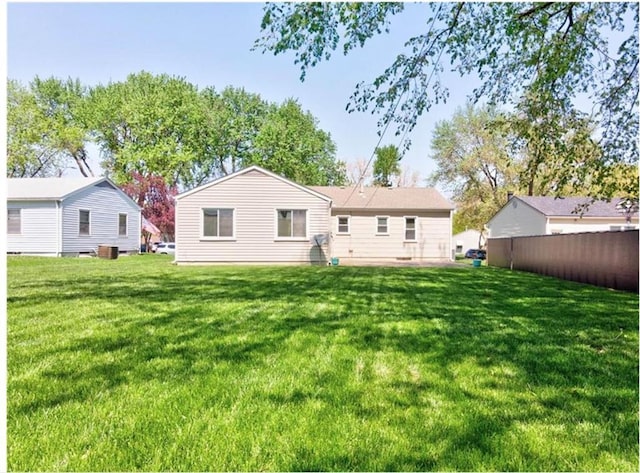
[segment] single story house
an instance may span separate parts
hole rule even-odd
[[[7,178],[7,253],[55,256],[94,254],[100,245],[116,246],[120,252],[138,252],[141,230],[141,208],[106,177],[92,178]]]
[[[176,196],[176,250],[175,259],[178,264],[199,263],[253,263],[324,264],[335,258],[355,261],[367,259],[427,261],[451,259],[451,214],[454,207],[433,189],[405,189],[334,187],[306,187],[257,166],[252,166]]]
[[[490,220],[487,224],[489,231],[489,238],[542,235],[556,234],[622,230],[629,228],[637,228],[638,222],[637,214],[631,217],[631,225],[627,224],[625,215],[617,207],[619,200],[614,199],[610,202],[602,201],[591,202],[591,197],[574,197],[558,198],[550,196],[513,196]]]
[[[480,249],[484,247],[486,243],[484,235],[476,229],[469,229],[453,235],[453,243],[455,247],[455,255],[463,255],[470,249]]]

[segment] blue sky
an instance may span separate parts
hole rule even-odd
[[[346,56],[339,52],[309,71],[304,83],[299,80],[300,70],[294,63],[292,54],[277,55],[250,50],[260,33],[262,3],[12,3],[7,5],[7,76],[26,84],[37,75],[43,77],[78,78],[87,85],[124,80],[128,74],[144,70],[157,74],[164,73],[182,77],[201,88],[212,86],[219,90],[227,86],[241,87],[270,101],[279,102],[292,97],[317,118],[320,128],[330,133],[337,146],[337,158],[348,162],[371,157],[379,138],[376,125],[378,117],[369,113],[346,113],[345,108],[357,82],[372,80],[390,65],[409,37],[427,29],[428,4],[407,5],[406,11],[393,20],[390,34],[380,36]],[[429,157],[432,132],[436,121],[450,118],[457,107],[463,104],[477,82],[451,74],[446,78],[451,93],[449,103],[437,105],[423,117],[410,136],[413,145],[401,162],[419,172],[423,180],[434,170],[434,163]],[[381,143],[399,145],[399,138],[388,132]]]

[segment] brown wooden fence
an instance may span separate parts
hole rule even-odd
[[[639,230],[550,235],[488,239],[487,246],[487,265],[531,272],[579,282],[621,290],[637,292],[639,287]]]

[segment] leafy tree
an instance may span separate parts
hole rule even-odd
[[[218,93],[211,87],[200,92],[184,79],[142,72],[128,76],[127,81],[96,87],[91,93],[91,122],[97,140],[101,145],[105,159],[103,165],[117,182],[127,182],[135,172],[144,175],[161,175],[170,186],[192,187],[217,176],[225,175],[252,164],[259,164],[302,183],[319,184],[342,181],[344,173],[339,162],[335,162],[335,146],[327,133],[317,128],[316,120],[310,113],[302,111],[298,103],[290,99],[281,105],[264,102],[258,95],[229,87]]]
[[[527,96],[518,106],[515,112],[505,118],[511,137],[511,154],[520,155],[523,166],[520,176],[521,189],[529,195],[546,195],[550,194],[563,195],[602,195],[609,198],[620,192],[627,193],[630,189],[623,189],[614,183],[609,183],[604,187],[595,185],[603,179],[602,172],[609,166],[603,159],[602,149],[593,139],[595,127],[589,117],[574,110],[562,110],[563,104],[556,101],[551,96],[541,97]]]
[[[401,158],[398,148],[394,145],[389,145],[377,148],[375,152],[376,157],[373,164],[374,186],[390,186],[392,182],[391,180],[393,176],[398,176],[400,172],[400,167],[399,163]]]
[[[38,105],[48,119],[49,124],[48,141],[55,151],[66,157],[71,158],[82,175],[86,177],[94,175],[88,162],[88,156],[85,145],[90,140],[89,131],[84,120],[84,115],[86,108],[87,89],[82,85],[78,79],[69,79],[65,81],[52,77],[44,80],[36,77],[31,85]]]
[[[413,129],[419,117],[437,103],[446,101],[450,92],[439,76],[447,63],[462,76],[474,73],[481,79],[481,86],[474,91],[474,100],[482,97],[493,103],[523,104],[522,97],[553,97],[551,102],[540,101],[533,120],[545,120],[558,104],[569,122],[577,117],[576,97],[587,97],[593,104],[592,120],[597,130],[597,143],[603,152],[598,164],[625,163],[638,164],[638,2],[559,3],[500,3],[462,2],[432,4],[412,7],[430,9],[430,15],[425,10],[425,32],[406,41],[407,51],[399,54],[394,62],[370,83],[359,83],[347,108],[351,111],[373,110],[382,113],[380,125],[397,124],[397,133]],[[340,44],[345,54],[389,28],[391,17],[404,9],[404,5],[396,3],[289,3],[266,5],[261,27],[263,36],[254,43],[256,48],[279,54],[290,50],[295,52],[295,62],[301,66],[301,78],[321,60],[327,60]],[[613,193],[607,189],[605,196]]]
[[[116,182],[126,183],[136,172],[143,175],[161,175],[171,187],[180,184],[187,186],[193,184],[192,165],[198,161],[202,148],[203,111],[196,87],[183,79],[162,74],[155,76],[147,72],[129,75],[125,81],[97,86],[91,91],[89,105],[91,110],[90,123],[103,153],[103,166],[108,175],[112,176]]]
[[[216,175],[226,175],[242,168],[244,164],[251,161],[255,137],[264,123],[272,106],[260,98],[258,94],[249,93],[244,90],[231,87],[226,87],[221,93],[217,93],[213,88],[205,88],[200,95],[203,103],[205,117],[203,130],[204,138],[204,152],[202,156],[202,160],[197,163],[197,168],[200,172],[199,182]]]
[[[7,85],[7,177],[45,177],[57,174],[63,169],[55,151],[45,144],[46,133],[48,129],[48,121],[41,109],[37,105],[34,94],[15,80],[8,80]]]
[[[177,193],[177,187],[167,185],[163,177],[156,175],[148,175],[146,176],[134,171],[129,180],[124,184],[120,188],[142,208],[142,215],[162,232],[165,239],[173,241],[175,237],[175,200],[174,198]],[[147,248],[151,236],[149,232],[144,231],[142,232]]]
[[[299,103],[290,98],[279,106],[271,106],[269,113],[254,139],[252,153],[247,165],[256,164],[305,185],[340,185],[346,183],[346,164],[335,159],[335,145],[329,134],[318,128],[316,119],[308,112],[304,112]]]
[[[27,88],[16,81],[9,80],[7,84],[7,176],[12,177],[43,177],[62,174],[65,170],[74,164],[84,176],[93,176],[89,163],[85,145],[89,139],[88,130],[82,120],[82,112],[86,91],[79,81],[69,79],[65,81],[53,78],[43,80],[36,77]]]
[[[472,228],[482,231],[485,224],[505,202],[507,191],[518,192],[521,163],[512,159],[508,152],[509,144],[507,129],[500,121],[501,114],[493,107],[476,108],[470,103],[465,108],[457,109],[451,120],[438,122],[435,127],[431,145],[432,150],[431,157],[436,163],[437,169],[430,177],[431,184],[441,183],[450,194],[457,205],[457,211],[454,215],[454,230]]]
[[[317,120],[294,100],[288,100],[281,104],[269,103],[243,89],[227,87],[220,93],[209,87],[198,93],[197,88],[185,80],[163,74],[157,76],[144,72],[129,75],[125,81],[100,85],[88,91],[77,81],[62,81],[52,78],[45,81],[36,78],[30,91],[13,82],[9,82],[9,133],[8,174],[15,176],[60,174],[71,157],[84,175],[93,174],[87,163],[85,144],[91,137],[99,144],[103,160],[101,164],[107,175],[120,184],[128,183],[136,174],[144,176],[162,176],[170,186],[193,187],[211,179],[257,163],[304,184],[343,184],[346,178],[345,164],[335,159],[335,146],[329,134],[318,128]]]

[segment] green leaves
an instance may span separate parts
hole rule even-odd
[[[97,139],[101,144],[105,160],[102,166],[119,182],[127,182],[132,172],[162,175],[171,186],[189,180],[189,165],[199,153],[199,125],[203,120],[203,112],[196,87],[180,78],[143,72],[129,75],[126,81],[97,87],[92,91],[90,105],[94,111],[91,122]]]
[[[432,152],[430,156],[437,164],[437,170],[430,176],[431,184],[440,183],[450,192],[457,206],[457,210],[454,216],[454,232],[472,228],[482,231],[485,224],[504,203],[507,191],[516,191],[519,186],[518,181],[521,164],[520,160],[512,158],[508,153],[508,136],[503,116],[497,109],[490,107],[475,108],[471,103],[464,108],[456,110],[451,120],[438,122],[434,131],[431,146]]]
[[[271,51],[276,55],[290,50],[295,51],[295,63],[301,66],[301,78],[303,82],[308,68],[313,67],[321,61],[330,59],[332,52],[337,49],[342,34],[346,38],[342,48],[344,55],[357,46],[362,47],[369,38],[384,31],[388,31],[388,17],[404,9],[403,3],[335,3],[309,2],[296,4],[269,3],[265,5],[265,12],[261,24],[263,36],[254,42],[254,50]]]
[[[376,149],[376,158],[373,165],[373,169],[374,185],[385,187],[391,185],[391,177],[400,173],[400,164],[401,156],[398,148],[394,145],[389,145]]]
[[[58,175],[74,164],[84,176],[94,175],[88,164],[85,144],[88,138],[88,131],[82,119],[82,111],[86,97],[86,92],[79,82],[71,79],[64,81],[55,78],[43,79],[36,77],[29,87],[24,87],[16,81],[8,80],[7,123],[8,150],[7,161],[7,176],[12,177],[25,177]]]
[[[298,102],[293,99],[288,99],[280,107],[272,107],[259,131],[255,137],[254,146],[250,159],[250,164],[258,164],[274,172],[285,176],[299,183],[307,185],[340,185],[345,183],[346,176],[344,163],[335,160],[335,146],[329,134],[317,128],[317,120],[308,112],[304,112]]]
[[[557,3],[497,3],[442,3],[425,5],[425,33],[409,40],[394,62],[378,76],[358,84],[347,106],[348,111],[372,111],[381,114],[380,129],[394,123],[397,135],[411,131],[419,118],[433,106],[448,99],[448,86],[441,81],[440,74],[448,64],[461,75],[476,74],[483,82],[474,92],[474,99],[514,106],[525,95],[549,96],[569,114],[590,113],[595,126],[594,136],[609,162],[638,163],[638,3]],[[322,8],[313,8],[305,4],[270,4],[265,7],[268,28],[263,21],[262,36],[255,43],[265,51],[280,53],[293,50],[304,79],[307,70],[323,59],[327,59],[342,41],[345,54],[356,45],[363,46],[366,40],[385,31],[393,16],[402,10],[402,4],[331,3]]]
[[[88,91],[78,80],[35,79],[28,90],[15,81],[9,81],[8,122],[8,174],[13,177],[60,174],[68,165],[68,158],[73,158],[81,169],[88,169],[85,146],[91,138],[101,147],[102,165],[108,175],[120,184],[129,183],[135,174],[161,176],[168,185],[190,188],[256,163],[301,183],[318,185],[341,184],[346,180],[345,164],[335,160],[335,146],[329,134],[318,128],[316,119],[292,99],[280,104],[266,102],[258,95],[228,86],[219,94],[212,86],[201,91],[183,78],[142,72],[129,75],[125,81],[99,85]]]

